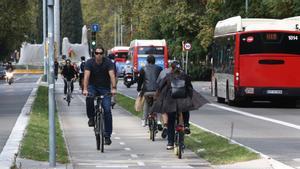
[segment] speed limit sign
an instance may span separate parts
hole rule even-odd
[[[190,50],[192,46],[191,45],[190,43],[185,43],[184,46],[185,51],[186,50]]]

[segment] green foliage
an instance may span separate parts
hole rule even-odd
[[[23,41],[27,41],[33,43],[34,43],[38,35],[38,28],[36,25],[36,19],[38,15],[38,11],[39,9],[38,4],[38,0],[16,0],[13,2],[10,0],[1,0],[0,3],[0,34],[0,60],[7,59],[10,53],[16,49],[19,49]]]
[[[81,4],[80,0],[61,0],[61,32],[62,38],[67,37],[71,43],[81,43],[81,38],[83,23],[82,12],[81,8]]]
[[[82,0],[85,25],[94,22],[101,22],[102,30],[97,36],[99,40],[97,44],[103,46],[108,49],[114,46],[114,13],[120,14],[123,21],[124,28],[123,39],[124,45],[128,46],[131,40],[136,39],[166,39],[168,44],[170,58],[174,58],[181,59],[182,48],[181,44],[183,40],[193,44],[192,50],[189,54],[189,66],[191,67],[189,72],[195,79],[200,78],[207,77],[207,70],[209,65],[203,66],[197,66],[207,62],[206,57],[208,49],[212,42],[215,24],[220,20],[239,15],[246,18],[245,5],[245,1],[221,0],[154,0],[150,1],[140,0],[102,0],[101,2],[96,0]],[[249,7],[247,17],[282,18],[300,15],[300,0],[249,0]],[[197,73],[204,73],[204,75],[200,75]],[[101,6],[101,10],[96,10],[100,8]]]

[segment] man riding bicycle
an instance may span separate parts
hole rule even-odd
[[[77,77],[78,76],[76,71],[74,67],[71,65],[71,61],[72,60],[68,59],[67,58],[66,63],[63,68],[61,74],[63,76],[64,80],[64,93],[66,96],[67,92],[67,81],[71,81],[71,92],[73,92],[74,86],[73,82]]]
[[[104,110],[104,130],[105,144],[110,146],[111,142],[112,126],[111,102],[111,96],[107,95],[108,93],[112,93],[113,96],[116,92],[116,80],[113,63],[108,58],[104,57],[104,48],[97,48],[95,51],[95,57],[87,61],[85,65],[83,91],[83,95],[87,96],[86,101],[87,115],[89,119],[88,124],[90,127],[94,127],[95,124],[94,119],[95,115],[94,108],[94,100],[93,96],[100,95],[105,95],[102,101],[102,106]]]
[[[145,96],[145,100],[143,111],[144,111],[142,119],[142,126],[144,126],[145,127],[147,123],[147,120],[146,122],[149,113],[149,109],[150,109],[149,103],[153,102],[153,100],[152,100],[156,90],[158,87],[158,83],[157,85],[156,81],[159,75],[162,70],[162,68],[157,65],[155,65],[155,58],[153,55],[149,55],[147,58],[147,65],[141,69],[140,74],[138,80],[138,85],[137,90],[139,93],[140,91],[142,95]]]

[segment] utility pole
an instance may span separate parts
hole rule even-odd
[[[115,11],[114,16],[114,46],[118,45],[117,44],[117,16]]]
[[[47,0],[43,0],[43,45],[44,51],[43,49],[44,61],[44,77],[48,76],[47,75],[47,66],[48,68],[47,59],[47,53],[46,49],[47,51],[46,47],[47,39],[46,40],[47,36],[47,29],[46,31],[47,27],[47,23],[46,18],[47,18],[46,16],[47,10],[46,6],[47,8]],[[47,78],[44,80],[47,81]]]
[[[121,31],[121,35],[119,36],[121,36],[120,40],[121,42],[120,43],[122,47],[123,45],[123,31],[122,18],[121,19],[121,29],[120,27]]]
[[[118,46],[120,46],[120,36],[121,32],[120,34],[121,31],[120,26],[121,28],[120,24],[121,26],[120,19],[120,15],[118,15]]]
[[[54,36],[55,52],[55,58],[59,58],[60,54],[60,45],[61,47],[60,42],[60,0],[55,0],[54,11]]]
[[[49,58],[48,56],[49,61],[48,82],[48,98],[49,108],[48,112],[49,114],[49,163],[50,167],[55,167],[56,165],[56,144],[55,139],[56,141],[55,134],[55,106],[54,101],[55,103],[54,88],[54,38],[54,0],[48,0],[48,43],[49,45],[48,50]]]
[[[248,17],[248,0],[245,0],[245,6],[246,18]]]

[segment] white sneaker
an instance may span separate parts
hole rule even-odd
[[[145,127],[146,125],[146,121],[145,120],[141,120],[142,126]]]

